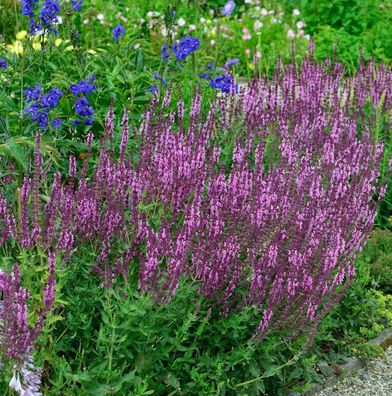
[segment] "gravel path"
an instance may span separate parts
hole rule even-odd
[[[392,396],[392,346],[386,352],[386,360],[379,358],[372,360],[367,367],[356,372],[354,376],[347,378],[331,387],[324,390],[317,394],[317,396]]]

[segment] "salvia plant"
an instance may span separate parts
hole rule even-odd
[[[36,331],[26,328],[26,311],[2,309],[1,320],[17,329],[3,332],[1,340],[2,356],[29,362],[27,356],[53,302],[54,284],[54,251],[64,266],[81,245],[88,243],[96,252],[96,261],[91,265],[103,287],[112,288],[120,277],[133,284],[136,273],[138,290],[152,294],[156,302],[168,303],[175,294],[181,280],[193,283],[202,296],[221,307],[222,315],[251,304],[260,310],[260,325],[254,329],[254,340],[259,342],[272,331],[283,330],[289,339],[305,332],[311,341],[318,323],[344,295],[355,274],[354,259],[364,244],[372,227],[378,203],[385,193],[385,187],[379,179],[378,167],[383,154],[383,147],[374,132],[375,121],[365,116],[366,106],[378,108],[386,115],[392,108],[392,73],[383,66],[363,65],[352,79],[343,79],[344,68],[338,64],[315,64],[310,56],[301,66],[279,64],[273,80],[255,80],[245,89],[216,97],[207,113],[202,112],[202,97],[199,91],[195,93],[188,115],[182,100],[176,103],[176,111],[171,111],[171,86],[162,99],[154,98],[145,112],[139,129],[129,129],[127,109],[122,118],[122,137],[119,149],[115,147],[115,122],[112,104],[107,117],[98,160],[92,170],[89,165],[92,154],[93,135],[89,132],[84,163],[78,168],[74,156],[69,160],[69,175],[65,181],[58,172],[51,181],[42,170],[39,134],[36,143],[34,176],[24,180],[16,202],[0,199],[0,241],[4,249],[16,241],[22,249],[49,251],[49,279]],[[18,304],[24,308],[28,293],[19,286],[17,265],[12,275],[2,273],[3,304]],[[43,206],[40,197],[43,182],[51,185],[50,195]],[[130,141],[138,148],[129,151]]]

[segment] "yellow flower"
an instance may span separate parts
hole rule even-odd
[[[32,44],[32,48],[36,51],[40,51],[42,47],[41,48],[41,43],[33,42]]]
[[[11,51],[9,52],[14,53],[18,55],[22,55],[23,53],[23,45],[21,41],[17,40],[12,44],[7,45],[7,48]]]
[[[92,49],[88,49],[90,50],[87,50],[87,52],[93,55],[96,55],[98,53],[94,50]]]
[[[17,33],[16,34],[16,39],[19,40],[23,40],[27,37],[28,33],[26,30],[23,30]]]
[[[30,40],[32,40],[34,42],[41,42],[42,40],[42,35],[35,35],[31,37],[30,36]],[[45,36],[43,39],[44,42],[46,43],[48,41],[48,37]]]
[[[74,49],[73,45],[69,45],[71,46],[67,46],[64,50],[66,51],[70,51]]]
[[[63,41],[62,39],[58,38],[54,41],[55,46],[59,46]]]
[[[209,37],[215,37],[216,35],[216,31],[217,30],[213,29],[209,32]]]
[[[252,63],[248,63],[247,65],[249,69],[253,71],[254,69],[254,64]]]

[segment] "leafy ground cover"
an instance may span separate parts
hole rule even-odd
[[[153,5],[141,0],[108,4],[102,1],[4,0],[0,6],[0,391],[5,395],[149,395],[284,395],[307,389],[322,376],[325,362],[333,366],[352,354],[366,358],[382,352],[366,342],[392,324],[391,270],[392,200],[390,187],[392,83],[390,34],[385,33],[392,14],[390,2],[384,1],[157,1]],[[240,79],[250,81],[246,88],[239,88]]]

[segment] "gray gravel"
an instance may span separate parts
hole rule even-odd
[[[324,390],[317,394],[317,396],[392,396],[392,346],[385,353],[385,359],[379,358],[372,360],[367,367],[358,371],[352,376],[345,379],[331,387]]]

